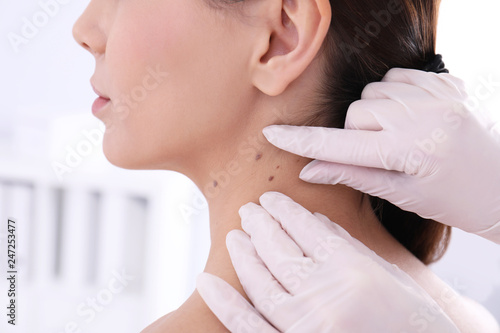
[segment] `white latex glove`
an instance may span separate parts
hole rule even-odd
[[[277,147],[299,155],[316,159],[302,170],[300,177],[304,181],[327,184],[343,184],[368,194],[388,200],[402,209],[478,235],[500,244],[500,139],[492,130],[494,124],[478,117],[478,113],[467,109],[467,95],[462,81],[448,74],[438,74],[406,69],[391,69],[381,82],[368,84],[362,92],[362,99],[351,104],[348,111],[344,129],[313,127],[277,126],[266,127],[263,132],[267,139]]]
[[[261,206],[251,203],[240,208],[242,227],[251,237],[241,230],[234,230],[228,233],[226,240],[231,259],[242,286],[255,307],[249,304],[239,293],[223,280],[207,273],[199,274],[197,281],[197,290],[212,311],[231,332],[292,332],[296,333],[347,332],[458,332],[457,328],[432,298],[405,273],[396,266],[388,263],[351,236],[342,228],[319,213],[312,214],[287,196],[276,192],[267,192],[259,198]]]

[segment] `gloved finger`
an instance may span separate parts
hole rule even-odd
[[[413,284],[413,280],[403,271],[396,265],[388,262],[377,254],[377,253],[369,248],[357,239],[352,237],[347,231],[337,224],[329,220],[330,219],[322,214],[316,212],[314,215],[332,228],[332,230],[340,236],[347,240],[354,248],[357,251],[361,254],[369,257],[384,268],[391,274],[399,279],[409,285]],[[343,254],[348,255],[348,251],[343,250]]]
[[[316,212],[312,214],[322,222],[335,233],[339,236],[343,238],[348,240],[353,237],[343,228],[336,223],[332,221],[326,216],[323,214]]]
[[[349,129],[279,125],[274,125],[264,128],[263,132],[268,141],[277,147],[295,154],[314,159],[325,161],[391,170],[402,171],[404,166],[401,162],[400,156],[404,156],[397,147],[398,143],[390,141],[383,131],[347,130]],[[385,149],[380,149],[380,147],[388,147]]]
[[[369,168],[325,162],[316,160],[307,165],[302,171],[299,177],[305,181],[318,184],[342,184],[373,196],[379,197],[389,201],[399,207],[403,207],[409,197],[406,192],[407,188],[411,188],[413,182],[410,176],[403,173],[373,168]]]
[[[283,230],[281,225],[262,207],[252,203],[248,203],[240,208],[240,215],[242,219],[242,227],[251,237],[251,243],[262,260],[273,275],[283,286],[287,291],[293,294],[295,293],[294,287],[296,286],[295,282],[288,278],[290,273],[294,267],[311,267],[315,264],[312,259],[308,257],[304,257],[304,252],[288,234]],[[234,260],[232,264],[236,267],[238,265],[238,260]]]
[[[389,123],[402,123],[396,120],[405,115],[406,113],[405,107],[401,104],[395,101],[387,99],[379,99],[377,100],[358,100],[350,104],[346,115],[345,128],[348,129],[380,131]]]
[[[344,165],[316,160],[307,165],[299,177],[305,181],[318,184],[342,184],[373,196],[379,197],[388,201],[404,210],[409,210],[407,207],[412,205],[419,204],[422,199],[414,199],[414,195],[415,191],[419,191],[419,178],[404,173],[373,168],[367,168],[348,165]],[[417,214],[423,218],[432,219],[439,221],[442,219],[442,212],[430,211],[428,212],[420,210]]]
[[[288,235],[296,242],[305,254],[316,262],[323,261],[325,257],[325,253],[332,254],[346,241],[331,231],[328,226],[306,209],[284,194],[276,192],[266,192],[259,199],[262,206],[272,215],[275,220],[279,222]]]
[[[365,86],[362,92],[361,99],[367,99],[371,100],[376,99],[391,99],[405,105],[409,103],[422,103],[422,101],[432,101],[436,99],[430,92],[418,86],[397,82],[372,82]]]
[[[381,82],[398,82],[418,86],[428,91],[432,94],[437,97],[444,95],[450,97],[464,96],[466,91],[465,84],[462,80],[447,73],[442,73],[440,74],[411,69],[393,68],[386,73]],[[436,95],[437,92],[440,95]]]
[[[275,306],[278,301],[284,301],[292,297],[276,279],[271,273],[264,263],[250,239],[242,230],[232,230],[226,237],[226,243],[234,268],[243,287],[245,292],[257,310],[266,317],[274,310]]]
[[[202,273],[197,277],[196,286],[198,292],[212,312],[213,312],[226,328],[232,332],[256,332],[275,333],[279,332],[263,318],[261,314],[239,293],[229,284],[220,278],[208,273]]]

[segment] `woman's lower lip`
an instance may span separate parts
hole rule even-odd
[[[101,98],[103,97],[98,97],[94,102],[92,106],[92,110],[93,114],[95,114],[97,113],[109,103],[111,101],[109,99]]]

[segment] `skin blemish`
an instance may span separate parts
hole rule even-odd
[[[255,158],[256,161],[260,160],[262,156],[262,153],[258,153]]]
[[[213,186],[216,187],[218,186],[218,183],[215,179],[213,182]]]
[[[274,177],[275,176],[270,176],[268,179],[268,181],[273,181]]]
[[[280,168],[279,164],[277,167],[276,165],[276,169],[279,169]]]

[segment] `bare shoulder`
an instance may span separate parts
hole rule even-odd
[[[472,317],[476,318],[478,323],[481,323],[482,329],[481,327],[481,332],[488,333],[500,333],[500,327],[498,323],[491,313],[483,306],[477,302],[467,297],[461,296],[463,303],[467,310],[471,315]]]
[[[195,290],[191,296],[177,309],[161,317],[140,332],[143,333],[207,333],[205,332],[230,333],[210,310],[202,300],[196,290]]]

